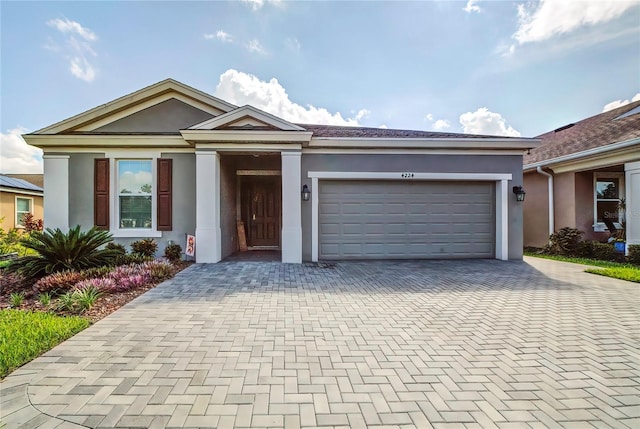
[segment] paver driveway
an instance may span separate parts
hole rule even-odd
[[[99,427],[305,427],[309,426],[506,427],[640,427],[640,291],[638,285],[582,273],[576,265],[531,259],[528,263],[489,261],[445,261],[340,263],[336,265],[285,265],[277,263],[252,262],[194,266],[7,377],[2,386],[2,419],[9,429],[24,424],[35,427]]]

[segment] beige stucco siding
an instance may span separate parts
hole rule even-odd
[[[555,217],[555,231],[565,227],[576,228],[575,180],[575,172],[559,173],[554,176],[554,195]]]
[[[526,192],[526,196],[523,207],[523,241],[524,246],[543,247],[548,243],[549,228],[548,221],[549,200],[548,199],[548,178],[534,171],[524,174],[523,179],[523,185]]]
[[[24,198],[29,198],[33,200],[33,204],[32,208],[34,217],[37,219],[43,219],[43,196],[28,195],[19,193],[7,192],[0,192],[0,218],[2,222],[0,225],[1,228],[6,231],[12,228],[16,227],[16,206],[15,202],[17,197]]]

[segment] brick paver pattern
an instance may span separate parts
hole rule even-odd
[[[193,266],[15,372],[2,383],[2,421],[9,427],[287,427],[334,427],[503,428],[640,427],[640,286],[581,272],[581,266],[531,259],[526,262],[454,261],[345,262],[295,265],[266,262],[234,262]]]

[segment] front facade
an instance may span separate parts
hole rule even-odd
[[[187,233],[196,237],[196,262],[217,262],[241,249],[280,249],[283,262],[353,259],[476,258],[519,259],[522,255],[522,203],[517,203],[511,187],[522,184],[522,154],[539,143],[535,139],[511,138],[398,130],[294,124],[249,106],[238,107],[170,79],[164,81],[23,137],[28,143],[44,150],[45,180],[45,202],[45,227],[96,226],[109,230],[123,245],[137,239],[151,237],[159,241],[161,250],[170,240],[184,246]]]
[[[25,180],[7,175],[0,175],[0,228],[7,230],[12,228],[23,229],[22,219],[25,214],[29,214],[33,215],[35,219],[43,219],[43,188]]]
[[[557,129],[539,136],[542,144],[524,157],[524,186],[528,194],[524,204],[524,245],[538,247],[546,246],[550,234],[564,227],[576,228],[584,232],[584,239],[606,241],[613,235],[609,228],[612,224],[615,230],[625,230],[627,245],[640,244],[640,102],[635,102]]]

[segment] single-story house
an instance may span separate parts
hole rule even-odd
[[[626,244],[640,244],[640,100],[626,105],[562,127],[539,136],[542,144],[524,157],[524,186],[526,190],[526,199],[524,203],[524,245],[538,247],[546,245],[550,234],[564,227],[576,228],[584,232],[584,239],[606,241],[611,234],[604,222],[611,220],[615,229],[620,229],[626,223]],[[621,211],[621,201],[627,206]]]
[[[0,175],[0,218],[1,222],[0,227],[6,231],[12,228],[16,228],[20,229],[24,228],[21,222],[24,215],[28,213],[33,215],[37,219],[43,219],[43,188],[23,179],[9,176],[10,175]]]
[[[176,81],[168,79],[22,137],[30,144],[44,150],[45,223],[46,227],[97,226],[109,230],[119,243],[150,237],[158,241],[162,250],[169,240],[185,245],[185,234],[195,234],[196,262],[215,263],[246,245],[249,249],[280,249],[283,263],[339,259],[437,258],[475,258],[520,259],[522,255],[522,207],[512,189],[522,184],[522,154],[539,143],[536,139],[487,136],[371,128],[294,124],[248,105],[239,107]]]

